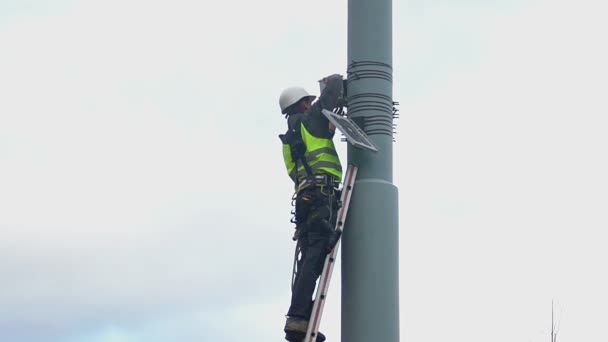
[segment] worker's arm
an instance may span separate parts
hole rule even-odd
[[[306,113],[306,125],[307,127],[313,135],[321,137],[332,137],[334,132],[329,129],[329,121],[322,113],[322,109],[326,109],[332,111],[336,106],[343,90],[343,81],[342,76],[338,74],[334,74],[323,79],[326,85],[318,99]]]

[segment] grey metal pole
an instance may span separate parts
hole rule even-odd
[[[360,167],[343,236],[342,261],[342,342],[399,342],[398,225],[398,191],[393,182],[393,149],[392,52],[392,0],[348,0],[348,81],[347,96],[349,116],[365,131],[378,148],[378,152],[364,151],[348,146],[348,162]]]

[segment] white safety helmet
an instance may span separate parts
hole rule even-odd
[[[300,87],[289,87],[284,90],[280,95],[279,102],[282,114],[285,114],[288,108],[302,99],[308,97],[316,98],[316,96],[310,94],[304,89]]]

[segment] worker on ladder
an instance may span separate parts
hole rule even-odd
[[[289,87],[280,94],[279,102],[282,113],[286,116],[288,128],[286,133],[279,136],[283,144],[283,155],[287,171],[295,186],[295,216],[296,230],[294,236],[297,243],[292,280],[292,296],[284,330],[288,341],[301,341],[305,336],[313,304],[312,297],[317,280],[323,269],[324,260],[326,255],[336,243],[340,233],[334,230],[335,218],[339,203],[338,187],[342,176],[341,164],[333,142],[335,128],[322,113],[323,108],[331,111],[338,107],[343,91],[343,79],[341,75],[334,74],[321,80],[321,93],[317,101],[313,103],[316,97],[299,87]],[[319,332],[317,341],[325,341],[325,336]]]

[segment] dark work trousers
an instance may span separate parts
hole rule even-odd
[[[323,269],[325,258],[328,252],[330,232],[334,227],[337,208],[337,199],[338,191],[315,186],[304,190],[296,196],[296,219],[297,227],[301,232],[298,240],[300,249],[300,257],[297,263],[297,271],[293,285],[291,303],[287,316],[308,320],[312,310],[312,296],[316,286],[316,282]]]

